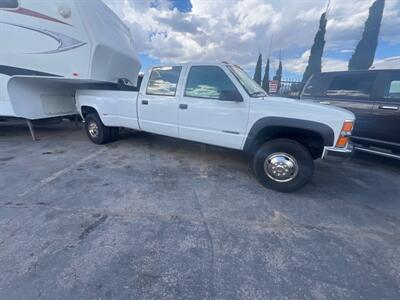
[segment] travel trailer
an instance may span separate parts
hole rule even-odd
[[[141,66],[137,56],[131,33],[125,24],[100,0],[85,1],[73,0],[50,1],[14,0],[0,0],[0,40],[2,41],[0,49],[0,117],[14,117],[26,119],[31,126],[33,120],[72,116],[77,114],[74,102],[74,96],[77,89],[94,87],[98,88],[104,85],[109,89],[121,82],[135,86]]]

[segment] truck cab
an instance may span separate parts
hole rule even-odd
[[[314,159],[324,157],[327,152],[334,151],[345,153],[351,152],[348,142],[348,136],[353,128],[354,114],[344,110],[313,104],[301,103],[294,100],[271,97],[238,66],[226,63],[187,63],[155,66],[148,70],[144,77],[139,91],[119,91],[79,90],[76,95],[77,108],[86,122],[86,127],[89,138],[94,142],[100,144],[115,140],[119,126],[177,138],[244,151],[254,156],[254,167],[257,177],[263,185],[284,192],[294,191],[305,185],[311,178]]]

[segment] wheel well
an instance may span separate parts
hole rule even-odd
[[[93,113],[98,114],[96,110],[92,107],[86,106],[82,106],[81,109],[82,116],[85,120],[86,116],[90,113]]]
[[[257,134],[254,140],[251,148],[255,151],[263,144],[269,140],[280,138],[285,138],[296,141],[308,148],[313,158],[316,159],[321,157],[324,149],[324,140],[321,134],[317,132],[311,130],[295,128],[278,126],[274,126],[272,127],[267,127],[260,130]]]

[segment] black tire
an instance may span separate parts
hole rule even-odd
[[[260,183],[266,187],[281,192],[288,193],[296,191],[304,187],[310,180],[312,176],[314,167],[313,159],[309,150],[301,144],[296,141],[288,139],[275,139],[265,143],[265,144],[260,147],[254,157],[253,166],[256,176]]]
[[[114,142],[114,141],[118,140],[119,134],[119,128],[117,127],[110,127],[110,142]]]
[[[100,119],[97,113],[91,113],[86,116],[85,121],[85,129],[88,136],[91,141],[96,144],[104,144],[110,142],[110,133],[111,135],[110,127],[105,126]]]

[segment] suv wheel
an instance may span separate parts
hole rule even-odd
[[[254,157],[253,166],[256,176],[260,182],[262,184],[266,187],[282,192],[293,192],[298,190],[305,186],[310,180],[312,176],[314,167],[312,157],[308,149],[299,143],[295,141],[287,139],[276,139],[267,142],[259,148]]]
[[[89,138],[93,143],[98,144],[104,144],[110,141],[110,128],[105,126],[104,125],[101,121],[98,115],[94,113],[91,113],[86,116],[85,121],[85,126],[86,132]]]

